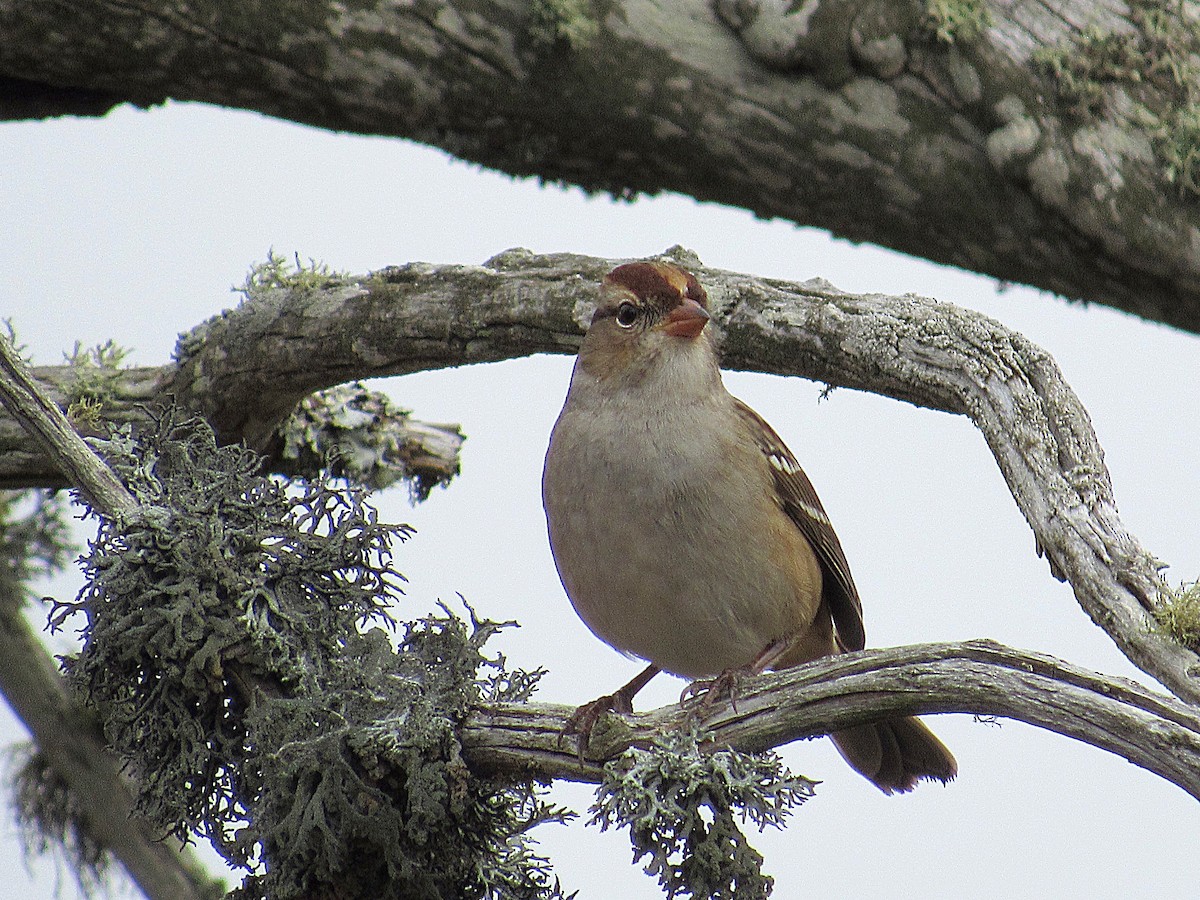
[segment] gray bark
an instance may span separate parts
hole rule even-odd
[[[562,181],[623,196],[669,190],[828,230],[837,234],[1200,331],[1200,228],[1195,139],[1185,116],[1197,110],[1195,2],[1161,4],[1164,27],[1150,29],[1137,4],[1067,0],[989,0],[980,29],[937,27],[920,3],[885,0],[718,0],[708,3],[465,0],[362,6],[315,2],[276,6],[172,1],[49,0],[38,4],[0,0],[0,118],[99,113],[120,101],[148,106],[171,98],[250,109],[327,128],[408,137],[504,172]],[[1124,39],[1120,61],[1055,76],[1036,51],[1084,44],[1097,33]]]

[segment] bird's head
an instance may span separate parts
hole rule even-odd
[[[646,376],[660,360],[697,356],[707,361],[713,357],[705,332],[709,319],[706,292],[694,275],[673,264],[660,261],[626,263],[615,268],[605,276],[601,289],[601,297],[580,351],[580,363],[589,374],[602,379],[613,374]]]

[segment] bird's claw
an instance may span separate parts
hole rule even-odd
[[[746,667],[727,669],[715,678],[695,680],[681,692],[679,703],[681,707],[693,706],[706,715],[721,701],[728,699],[734,711],[737,712],[737,694],[741,679],[748,672]]]
[[[594,728],[602,716],[609,712],[615,712],[621,714],[629,714],[633,712],[632,701],[621,692],[603,696],[580,706],[568,719],[559,734],[558,743],[560,747],[565,738],[572,735],[576,736],[576,747],[579,760],[583,764]]]

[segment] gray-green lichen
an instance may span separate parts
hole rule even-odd
[[[1042,49],[1033,56],[1034,63],[1054,81],[1059,96],[1071,114],[1078,118],[1096,117],[1112,102],[1118,88],[1134,109],[1125,115],[1152,136],[1164,179],[1185,196],[1200,196],[1200,31],[1181,5],[1171,0],[1139,0],[1131,4],[1128,19],[1133,28],[1109,31],[1091,25],[1068,45]]]
[[[318,708],[302,700],[271,703],[254,719],[255,729],[279,748],[271,759],[272,771],[250,812],[258,833],[273,868],[249,880],[237,895],[240,900],[308,896],[320,885],[337,884],[338,896],[396,898],[454,897],[551,898],[560,894],[547,861],[533,852],[528,830],[544,822],[563,822],[569,814],[545,805],[532,783],[507,784],[474,778],[462,760],[455,726],[475,702],[527,700],[539,673],[507,673],[500,662],[482,657],[482,645],[500,626],[472,618],[471,627],[448,613],[404,625],[398,653],[377,629],[346,647],[353,677],[326,691]],[[494,670],[481,680],[476,676],[482,666]]]
[[[1156,147],[1165,166],[1165,178],[1184,195],[1200,196],[1200,103],[1190,102],[1174,112],[1156,131]]]
[[[1183,645],[1200,653],[1200,581],[1182,584],[1178,589],[1172,589],[1164,585],[1160,588],[1159,601],[1153,612],[1158,630]]]
[[[0,491],[0,564],[3,568],[6,589],[11,600],[28,593],[27,580],[37,576],[48,576],[62,570],[76,550],[68,522],[69,515],[65,496],[54,492],[30,489],[17,491]]]
[[[926,0],[924,18],[921,23],[923,28],[939,42],[945,45],[967,43],[976,40],[995,22],[986,0]]]
[[[17,829],[27,856],[50,856],[71,872],[83,897],[109,894],[112,858],[107,849],[96,839],[77,798],[45,755],[29,744],[9,747],[7,772]],[[61,571],[76,549],[71,539],[64,497],[44,491],[0,491],[0,564],[4,618],[21,616],[20,601],[29,594],[28,579]]]
[[[252,265],[242,285],[232,289],[248,298],[269,290],[275,289],[292,290],[318,290],[340,285],[349,277],[344,273],[332,270],[326,264],[310,259],[306,265],[296,253],[292,262],[270,249],[265,261]]]
[[[703,738],[695,729],[673,731],[658,737],[650,749],[633,748],[605,767],[605,780],[598,789],[591,822],[603,828],[628,827],[636,862],[648,858],[644,870],[657,877],[668,897],[684,896],[720,900],[749,900],[770,894],[774,880],[761,871],[762,857],[749,843],[739,825],[747,820],[757,828],[781,827],[794,808],[813,794],[814,782],[789,772],[775,753],[749,754],[703,746]]]
[[[447,485],[458,472],[458,466],[412,465],[408,451],[412,439],[406,427],[410,412],[396,407],[385,394],[369,389],[361,383],[351,383],[315,393],[304,399],[280,429],[283,442],[282,457],[288,473],[308,474],[324,470],[369,490],[380,490],[401,481],[407,482],[413,502],[425,501],[434,487]]]
[[[111,466],[147,511],[135,525],[103,520],[83,564],[87,581],[76,602],[57,604],[52,624],[82,615],[83,649],[65,664],[71,684],[97,709],[111,745],[138,778],[138,810],[166,834],[205,836],[231,864],[252,871],[240,892],[242,898],[333,896],[349,898],[474,897],[551,898],[559,893],[545,861],[533,852],[528,830],[540,821],[561,821],[564,814],[543,804],[534,785],[476,778],[462,762],[456,726],[474,702],[527,699],[541,673],[508,672],[502,659],[485,657],[482,644],[501,626],[472,617],[469,625],[447,613],[403,625],[397,645],[386,630],[402,578],[391,566],[393,544],[408,537],[408,527],[380,524],[361,491],[341,491],[324,482],[290,483],[257,475],[259,461],[242,447],[219,447],[205,422],[166,413],[143,435],[120,430],[100,446]]]
[[[64,355],[66,364],[71,367],[73,378],[68,382],[66,390],[68,403],[67,416],[80,427],[93,431],[99,426],[103,408],[115,398],[117,385],[121,376],[121,368],[131,351],[110,341],[85,349],[80,342],[76,342],[72,353]]]

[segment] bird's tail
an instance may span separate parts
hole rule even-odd
[[[951,753],[927,726],[914,716],[887,720],[834,732],[830,735],[843,758],[854,768],[887,794],[911,791],[921,779],[935,779],[945,783],[957,775],[957,764]]]

